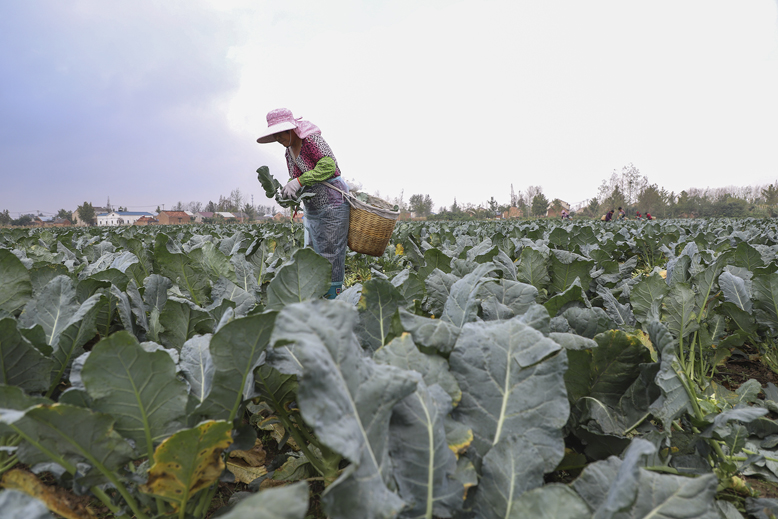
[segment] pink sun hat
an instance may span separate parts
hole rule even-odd
[[[270,111],[267,116],[268,127],[257,140],[258,143],[269,143],[275,141],[274,134],[288,130],[294,130],[298,137],[302,139],[312,134],[320,133],[319,128],[309,121],[299,118],[295,119],[291,111],[285,108],[278,108]]]

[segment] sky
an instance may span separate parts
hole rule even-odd
[[[271,205],[257,181],[256,169],[265,164],[281,183],[288,179],[281,144],[256,144],[270,110],[283,107],[319,126],[347,180],[363,190],[390,199],[429,194],[436,207],[487,203],[492,197],[502,205],[530,186],[541,186],[545,195],[575,204],[596,196],[601,182],[631,163],[651,182],[676,193],[691,188],[760,185],[778,183],[778,0],[651,0],[530,0],[180,0],[117,2],[98,0],[37,0],[33,2],[0,2],[0,212],[52,214],[87,202],[144,212],[196,200],[205,204],[238,189],[249,203]]]

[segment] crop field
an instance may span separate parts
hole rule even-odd
[[[330,263],[302,245],[303,227],[290,224],[0,230],[0,508],[3,518],[86,517],[280,519],[463,518],[649,518],[730,519],[778,515],[778,388],[778,288],[778,224],[772,220],[697,219],[642,222],[558,221],[399,222],[389,247],[380,259],[349,253],[345,291],[334,302],[322,299],[330,284]],[[765,377],[734,377],[739,362]]]

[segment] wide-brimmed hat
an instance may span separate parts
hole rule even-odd
[[[295,119],[291,111],[285,108],[278,108],[270,111],[267,116],[268,127],[257,140],[258,143],[269,143],[275,141],[274,134],[288,130],[294,130],[297,135],[302,139],[314,133],[320,133],[320,129],[313,124],[300,118]]]

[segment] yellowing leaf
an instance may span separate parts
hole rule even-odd
[[[254,467],[248,465],[244,462],[228,461],[226,463],[227,468],[235,477],[235,481],[238,482],[248,484],[258,478],[267,474],[267,469],[263,466]]]
[[[264,465],[266,457],[266,454],[261,441],[258,438],[251,450],[235,450],[229,453],[230,458],[239,458],[247,465],[253,467],[258,467]]]
[[[395,253],[398,256],[404,255],[404,247],[400,243],[396,244]]]
[[[156,448],[153,459],[154,463],[150,469],[147,483],[139,488],[142,492],[158,496],[170,501],[176,511],[186,504],[190,497],[200,490],[209,486],[219,478],[225,467],[220,453],[232,443],[231,432],[231,423],[224,421],[207,421],[194,428],[181,431],[168,438]]]
[[[449,440],[448,446],[454,453],[458,457],[470,446],[474,438],[473,434],[472,429],[468,428],[461,431],[465,434],[460,435],[455,438],[449,436],[448,440]]]
[[[277,422],[278,418],[274,416],[272,416],[258,423],[258,427],[263,430],[270,431],[271,436],[277,443],[281,443],[286,433],[283,425]],[[287,438],[286,445],[288,445],[295,451],[299,451],[300,448],[291,436]]]
[[[3,475],[1,484],[4,488],[20,491],[43,502],[49,510],[66,519],[89,519],[97,517],[93,512],[74,499],[72,494],[58,487],[48,486],[41,482],[35,474],[19,469],[13,469]]]

